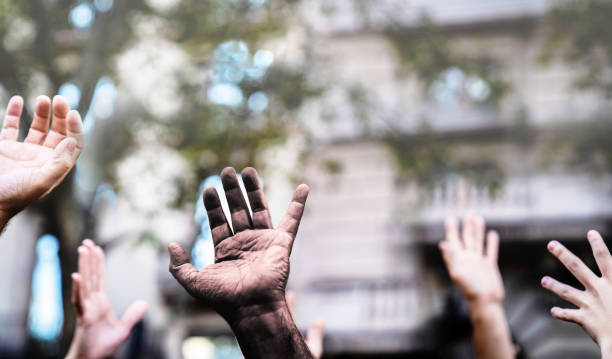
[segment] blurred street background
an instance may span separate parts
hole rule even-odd
[[[220,317],[191,298],[169,275],[166,244],[177,240],[192,253],[194,264],[201,269],[215,258],[201,196],[204,185],[221,186],[217,173],[226,166],[258,168],[276,224],[284,213],[295,185],[304,182],[312,189],[292,255],[289,286],[297,295],[295,318],[301,330],[318,316],[325,318],[324,358],[471,358],[471,327],[464,303],[449,281],[436,245],[443,237],[443,217],[477,211],[501,234],[500,265],[506,288],[506,310],[520,358],[599,358],[598,346],[577,326],[552,319],[548,308],[564,303],[538,285],[543,274],[579,285],[545,249],[546,241],[559,239],[594,268],[585,233],[592,228],[612,238],[612,41],[610,0],[69,0],[0,0],[0,116],[12,95],[19,94],[27,100],[21,136],[30,122],[35,96],[62,94],[85,117],[86,147],[73,174],[45,200],[26,210],[12,221],[0,240],[0,358],[63,357],[71,340],[75,315],[70,300],[70,274],[77,269],[77,244],[90,237],[106,251],[109,293],[115,313],[122,313],[133,300],[145,299],[151,309],[116,357],[123,358],[241,358],[231,331]]]

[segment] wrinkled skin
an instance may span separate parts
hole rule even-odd
[[[73,284],[72,298],[77,314],[77,324],[74,337],[67,358],[85,358],[90,359],[112,357],[118,348],[128,337],[134,325],[141,320],[147,309],[147,304],[142,301],[136,301],[127,309],[122,319],[118,319],[112,311],[106,287],[103,250],[90,240],[85,240],[78,249],[79,257],[79,272],[72,275]]]
[[[80,154],[83,145],[82,130],[82,121],[77,111],[70,111],[66,100],[60,96],[54,97],[52,106],[49,98],[41,95],[36,101],[34,118],[27,136],[23,142],[18,142],[19,132],[19,124],[24,102],[21,97],[15,96],[9,102],[0,137],[0,218],[3,227],[10,218],[29,204],[42,198],[57,187],[74,166]],[[49,127],[51,108],[53,113],[53,122],[50,130]]]
[[[285,289],[289,273],[289,258],[303,212],[309,189],[306,185],[298,186],[286,214],[277,228],[273,227],[267,203],[259,183],[257,172],[252,168],[243,169],[242,177],[252,212],[252,216],[241,190],[235,170],[227,167],[220,174],[231,215],[232,229],[224,214],[218,194],[214,188],[205,188],[204,201],[212,233],[215,251],[215,263],[199,271],[190,263],[188,255],[178,243],[169,243],[170,261],[170,272],[191,295],[214,308],[230,324],[246,358],[308,358],[312,357],[289,312],[285,298]]]
[[[489,231],[487,235],[487,246],[485,251],[484,245],[485,229],[484,218],[470,214],[464,218],[462,236],[459,235],[458,223],[456,219],[452,217],[446,220],[446,239],[438,244],[450,276],[453,281],[458,287],[468,302],[479,300],[488,300],[496,302],[502,302],[504,297],[504,290],[503,283],[497,262],[499,243],[499,235],[494,231]]]
[[[543,277],[541,281],[542,286],[567,301],[575,305],[578,309],[567,309],[555,307],[551,308],[551,314],[558,319],[579,324],[593,339],[600,347],[603,358],[612,358],[612,257],[603,239],[597,231],[591,230],[588,234],[588,240],[592,249],[597,265],[602,275],[601,278],[592,272],[581,260],[559,242],[555,241],[549,242],[547,248],[576,278],[584,286],[585,290],[580,290],[558,281],[548,276]]]

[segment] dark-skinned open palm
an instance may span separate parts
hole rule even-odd
[[[27,136],[23,142],[18,142],[20,117],[23,109],[23,98],[16,96],[9,101],[0,136],[0,214],[5,222],[12,216],[31,203],[45,196],[61,183],[64,178],[75,165],[83,146],[82,125],[81,117],[76,110],[71,111],[64,97],[56,96],[52,102],[47,96],[38,97],[35,106],[35,114]],[[49,129],[51,110],[53,114],[51,128]]]
[[[273,227],[267,202],[260,185],[257,172],[252,168],[243,169],[242,177],[252,212],[252,216],[240,187],[238,178],[233,168],[225,168],[220,175],[231,215],[232,229],[226,218],[219,197],[214,187],[205,188],[204,201],[212,233],[215,251],[215,263],[210,265],[199,271],[189,262],[189,256],[178,243],[170,243],[169,248],[171,261],[170,266],[171,273],[190,294],[210,305],[230,322],[233,315],[249,308],[257,307],[263,310],[277,310],[276,306],[285,306],[285,289],[289,273],[289,258],[302,216],[309,188],[303,184],[297,187],[287,212],[277,228]]]

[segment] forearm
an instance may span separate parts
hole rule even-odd
[[[470,313],[473,329],[474,351],[475,349],[476,358],[480,359],[501,358],[512,358],[514,357],[510,333],[503,307],[501,302],[474,302],[469,304]]]
[[[280,302],[272,308],[248,308],[238,315],[236,319],[227,319],[237,339],[243,354],[246,359],[258,358],[312,358],[311,353],[304,341],[303,338],[291,316],[288,308],[285,302]]]
[[[598,344],[600,348],[602,359],[612,359],[612,340],[606,340],[598,343]]]

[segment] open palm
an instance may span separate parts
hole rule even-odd
[[[82,148],[82,124],[81,119],[77,111],[70,111],[66,100],[60,96],[56,96],[53,100],[53,121],[50,131],[49,126],[51,110],[51,101],[45,95],[38,98],[35,107],[35,114],[28,135],[23,142],[18,142],[19,132],[19,123],[24,101],[16,95],[9,102],[0,137],[0,211],[8,215],[14,214],[32,202],[44,197],[61,182],[75,164]]]
[[[495,231],[490,231],[487,236],[486,251],[484,247],[485,237],[485,223],[481,216],[467,215],[463,222],[462,236],[460,238],[457,220],[451,217],[446,220],[446,239],[439,244],[442,255],[450,276],[467,300],[485,299],[501,302],[504,296],[503,283],[497,263],[499,243],[499,237]]]
[[[204,193],[204,200],[212,233],[215,250],[215,263],[199,271],[189,263],[189,257],[179,244],[172,242],[169,246],[171,261],[170,270],[174,276],[193,296],[206,302],[224,316],[236,308],[252,305],[266,305],[285,302],[284,292],[289,273],[289,256],[300,223],[309,189],[307,185],[300,185],[296,190],[288,211],[277,228],[273,228],[268,206],[259,182],[257,172],[252,168],[247,168],[241,173],[253,213],[252,218],[240,187],[234,168],[226,168],[220,174],[231,214],[233,232],[224,214],[218,194],[214,188],[207,188]]]
[[[118,319],[112,311],[106,288],[106,283],[104,265],[104,254],[101,248],[97,246],[90,240],[85,240],[78,250],[79,254],[79,273],[73,273],[73,283],[72,300],[77,313],[77,328],[68,358],[104,358],[111,357],[117,349],[128,337],[133,327],[144,315],[147,309],[147,304],[142,301],[137,301],[128,308],[122,319]]]

